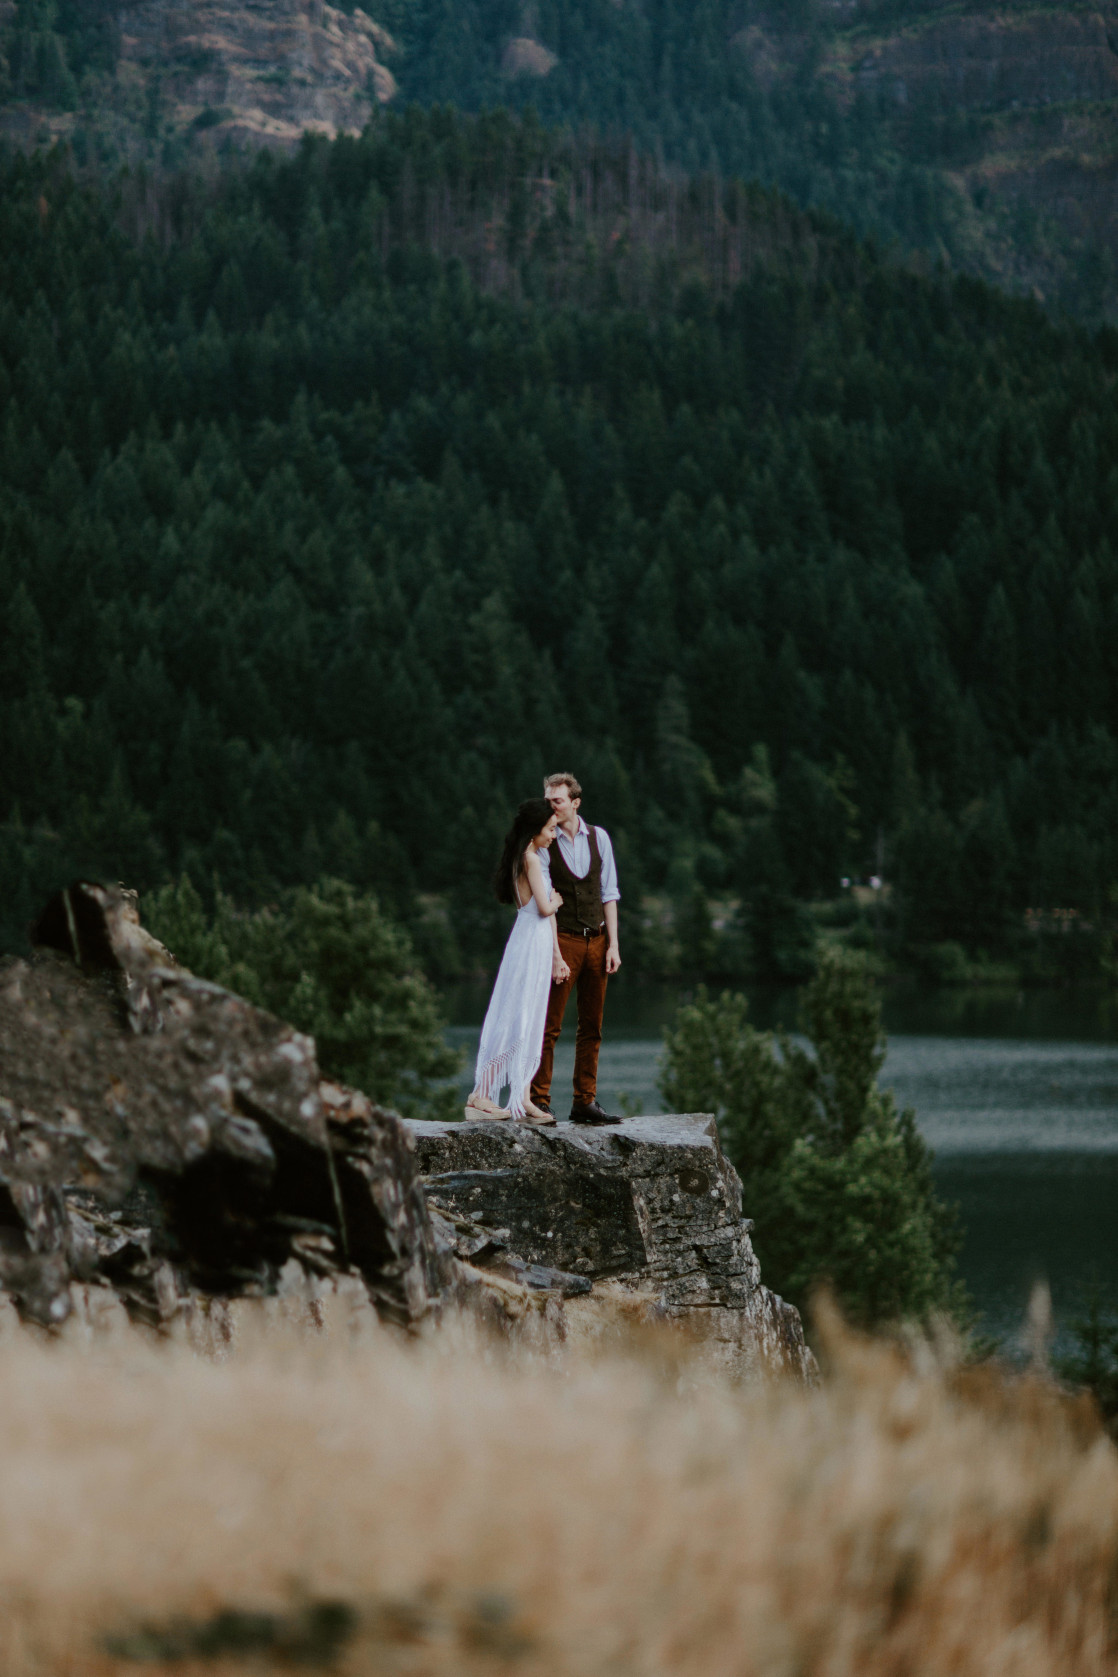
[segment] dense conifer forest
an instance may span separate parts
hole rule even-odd
[[[1098,938],[1118,868],[1118,560],[1111,542],[1118,502],[1118,334],[1055,326],[1039,308],[966,279],[890,263],[827,220],[753,187],[670,178],[632,148],[550,135],[533,119],[413,111],[379,118],[364,135],[213,170],[80,179],[63,156],[2,159],[0,178],[0,893],[9,946],[44,890],[80,870],[152,887],[182,872],[248,906],[327,875],[372,888],[408,923],[433,972],[452,974],[489,957],[504,921],[487,903],[487,875],[509,810],[550,768],[574,768],[619,847],[630,964],[649,969],[798,976],[811,961],[805,903],[836,898],[840,879],[882,872],[894,891],[880,923],[853,929],[931,960],[944,943],[1030,961],[1038,977]],[[1037,935],[1067,923],[1090,929],[1081,937]]]

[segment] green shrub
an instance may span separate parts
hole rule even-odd
[[[781,1033],[759,1032],[748,1023],[746,998],[729,992],[715,998],[702,989],[669,1029],[662,1092],[670,1110],[713,1112],[725,1149],[743,1179],[745,1211],[755,1221],[754,1239],[766,1283],[802,1307],[817,1284],[829,1281],[849,1318],[870,1327],[907,1319],[925,1321],[937,1311],[962,1316],[966,1300],[953,1270],[960,1237],[954,1215],[936,1198],[931,1172],[931,1154],[917,1131],[914,1113],[898,1110],[893,1095],[876,1087],[886,1048],[878,1003],[863,960],[848,951],[827,947],[820,952],[817,976],[804,992],[802,1022],[810,1051]]]
[[[931,983],[944,986],[966,983],[970,976],[970,965],[965,949],[957,941],[950,940],[925,946],[915,952],[916,965],[921,977]]]
[[[746,908],[745,919],[751,943],[754,975],[760,980],[793,983],[804,982],[815,971],[817,940],[816,925],[809,909],[787,892],[761,885],[753,894]]]
[[[1065,1380],[1092,1392],[1109,1427],[1118,1433],[1118,1312],[1108,1305],[1100,1285],[1096,1283],[1089,1288],[1083,1313],[1068,1323],[1074,1342],[1074,1350],[1053,1359],[1056,1372]]]
[[[226,986],[315,1037],[322,1070],[364,1089],[371,1097],[410,1116],[455,1116],[461,1101],[446,1082],[458,1069],[460,1057],[444,1044],[438,998],[419,968],[407,934],[383,912],[375,896],[334,878],[286,892],[276,906],[244,914],[219,890],[211,916],[186,875],[179,882],[152,893],[142,904],[144,924],[193,972]]]

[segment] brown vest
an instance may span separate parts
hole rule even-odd
[[[596,933],[605,921],[601,894],[602,860],[595,827],[587,826],[591,860],[590,869],[585,877],[579,878],[572,873],[562,854],[558,834],[551,845],[549,853],[551,882],[553,886],[563,897],[563,905],[556,916],[558,932],[581,936],[586,928]]]

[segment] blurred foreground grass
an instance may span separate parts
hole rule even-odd
[[[169,1343],[145,1339],[108,1305],[79,1313],[60,1342],[47,1342],[8,1321],[0,1336],[0,1664],[4,1677],[89,1677],[326,1669],[361,1674],[736,1677],[1080,1677],[1118,1670],[1118,1459],[1086,1399],[1067,1399],[1044,1380],[948,1366],[948,1359],[857,1338],[823,1315],[826,1384],[816,1393],[779,1386],[742,1392],[711,1377],[679,1335],[618,1328],[581,1341],[577,1313],[563,1354],[522,1354],[481,1342],[455,1321],[415,1344],[382,1327],[356,1296],[235,1306]]]

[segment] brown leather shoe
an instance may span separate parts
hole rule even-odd
[[[569,1116],[572,1123],[595,1125],[610,1125],[622,1122],[621,1117],[607,1114],[596,1099],[589,1103],[574,1103]]]

